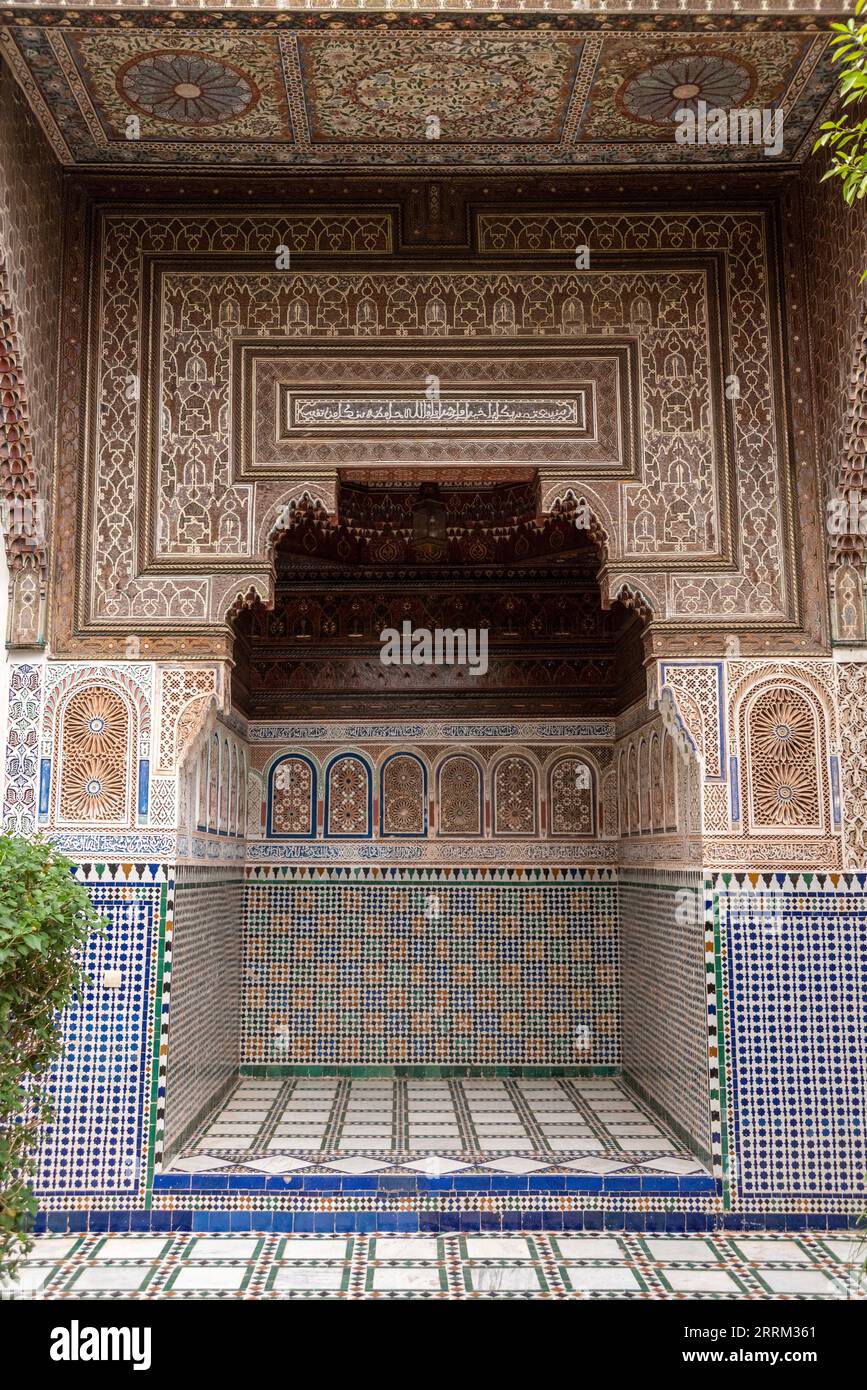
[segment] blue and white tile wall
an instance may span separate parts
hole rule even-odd
[[[699,871],[622,869],[618,887],[622,966],[623,1066],[628,1080],[700,1157],[708,1162],[713,1148],[708,1039],[708,997],[704,915],[704,879]]]
[[[166,1105],[164,1132],[164,1153],[169,1154],[203,1115],[217,1103],[237,1076],[241,1030],[240,1005],[241,953],[241,925],[243,913],[243,884],[241,875],[218,865],[179,865],[176,871],[170,981],[162,994],[168,1011]]]
[[[726,1080],[724,1175],[733,1201],[757,1210],[768,1204],[839,1209],[867,1196],[867,1139],[864,1132],[867,1089],[867,874],[731,874],[716,874],[709,882],[720,969],[721,1008],[719,1033]]]
[[[48,1090],[54,1105],[54,1119],[44,1128],[36,1189],[40,1197],[89,1194],[97,1205],[100,1194],[142,1195],[147,1187],[151,1149],[150,1131],[154,1113],[155,1007],[162,959],[163,929],[169,908],[169,885],[164,867],[156,864],[123,865],[81,864],[75,876],[88,887],[97,910],[104,916],[105,931],[91,936],[84,965],[89,979],[78,1000],[67,1009],[63,1021],[64,1048],[50,1075]],[[104,978],[107,972],[120,972],[120,987],[107,989]]]

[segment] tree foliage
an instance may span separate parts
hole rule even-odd
[[[834,33],[831,43],[833,60],[842,67],[839,79],[842,115],[835,120],[823,122],[814,149],[827,148],[831,153],[831,164],[822,179],[840,178],[845,202],[850,206],[867,194],[867,115],[861,115],[867,90],[867,21],[861,18],[867,9],[867,0],[857,0],[854,17],[843,23],[836,23],[831,26]]]
[[[29,1244],[36,1204],[30,1183],[34,1171],[37,1128],[51,1116],[51,1104],[47,1089],[49,1064],[62,1052],[60,1013],[77,995],[84,981],[82,974],[82,950],[89,935],[105,925],[93,907],[87,889],[72,877],[72,864],[46,840],[0,835],[0,1268],[11,1274]]]

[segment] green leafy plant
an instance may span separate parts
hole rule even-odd
[[[837,119],[823,123],[813,149],[828,148],[832,154],[831,164],[822,179],[837,178],[841,179],[844,199],[850,207],[867,193],[867,116],[857,119],[860,106],[867,95],[867,21],[855,22],[867,9],[867,0],[857,0],[854,17],[843,23],[835,23],[831,27],[835,35],[831,40],[832,55],[835,62],[842,65],[839,86],[844,114]]]
[[[46,840],[0,835],[0,1272],[13,1275],[18,1261],[30,1246],[36,1204],[30,1181],[34,1172],[37,1129],[52,1113],[46,1084],[48,1067],[62,1051],[60,1013],[77,995],[83,983],[82,950],[89,935],[105,926],[85,887],[72,877],[72,864]]]

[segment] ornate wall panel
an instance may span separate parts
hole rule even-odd
[[[5,63],[0,60],[0,358],[3,383],[3,420],[0,426],[0,495],[4,504],[3,525],[12,574],[10,639],[17,645],[36,645],[43,637],[44,558],[49,527],[54,439],[62,230],[61,172]]]
[[[24,24],[18,11],[3,15],[2,46],[62,162],[109,166],[160,165],[386,167],[572,166],[579,164],[755,165],[756,151],[736,144],[683,147],[674,140],[674,111],[681,105],[781,107],[785,115],[783,161],[806,157],[811,127],[832,83],[822,19],[813,9],[804,17],[791,2],[783,18],[746,5],[743,11],[690,14],[687,5],[664,4],[665,32],[653,32],[653,21],[612,21],[609,12],[553,0],[493,5],[485,0],[424,10],[398,0],[381,23],[370,17],[385,8],[379,0],[355,13],[315,0],[285,4],[298,15],[276,14],[277,0],[266,0],[253,11],[202,14],[157,2],[143,14],[37,9]],[[640,14],[652,8],[643,1],[628,8]],[[439,79],[431,96],[431,73]]]
[[[797,691],[782,692],[775,686],[753,696],[744,715],[744,733],[746,741],[746,801],[749,828],[761,831],[784,829],[797,832],[823,829],[821,794],[823,739],[820,733],[816,710],[806,695]]]
[[[473,870],[462,870],[461,882],[425,881],[412,870],[399,870],[386,882],[353,883],[342,873],[317,872],[316,881],[297,881],[293,870],[256,871],[247,884],[243,952],[242,1061],[249,1063],[521,1063],[610,1065],[619,1062],[619,956],[616,926],[616,888],[609,870],[538,872],[532,881],[490,882]],[[272,929],[275,913],[284,925],[279,934]]]
[[[760,287],[766,282],[767,230],[762,218],[742,212],[727,217],[702,215],[692,224],[685,221],[675,239],[681,247],[683,234],[697,249],[709,233],[723,261],[733,294],[730,333],[722,354],[730,376],[737,378],[738,439],[732,460],[734,491],[742,511],[740,522],[744,554],[743,573],[731,577],[672,574],[668,587],[667,613],[670,618],[702,617],[707,623],[728,614],[726,628],[751,613],[772,624],[790,610],[793,554],[791,534],[787,543],[777,530],[777,505],[791,511],[784,433],[774,406],[774,365],[766,298]],[[478,222],[481,249],[519,252],[540,246],[565,249],[587,243],[629,248],[640,235],[643,250],[671,247],[674,227],[670,218],[652,215],[623,221],[525,213],[506,216],[480,212]],[[664,479],[657,477],[647,494],[634,490],[629,550],[637,551],[642,531],[637,512],[648,512],[647,549],[658,553],[663,528],[654,517],[652,496]],[[696,515],[681,490],[673,515],[674,492],[668,505],[669,527],[680,514],[688,530],[696,525]],[[744,432],[751,434],[756,447],[744,450]],[[663,397],[670,402],[671,364]],[[679,322],[684,306],[674,312],[673,324]],[[673,458],[672,482],[680,476]],[[652,393],[644,394],[649,406]]]
[[[41,667],[28,663],[13,663],[8,667],[9,687],[7,726],[5,737],[3,828],[6,834],[32,835],[37,830],[39,766],[39,734],[43,672]]]
[[[272,836],[297,836],[310,837],[316,835],[317,775],[315,766],[309,758],[301,755],[290,755],[277,762],[271,770],[268,834]]]
[[[245,852],[252,861],[323,862],[515,863],[517,858],[536,863],[609,862],[616,856],[617,816],[600,826],[600,776],[609,776],[609,804],[617,794],[611,745],[615,725],[608,721],[457,722],[428,720],[402,724],[384,721],[281,724],[256,720],[249,725],[254,781],[250,789],[250,833]],[[375,794],[372,834],[369,825],[368,766]],[[326,794],[331,769],[336,770],[339,786]],[[289,813],[286,788],[297,791]],[[586,741],[586,751],[575,751],[578,741]],[[350,738],[355,752],[343,752]]]
[[[117,689],[90,686],[72,693],[60,708],[56,817],[60,823],[92,821],[124,825],[130,820],[131,768],[135,734],[131,709]]]
[[[621,352],[635,359],[616,389],[632,399],[610,439],[611,409],[599,409],[586,445],[576,429],[567,449],[556,433],[529,441],[513,429],[505,444],[487,424],[463,430],[462,457],[487,467],[533,462],[543,475],[543,507],[550,508],[571,489],[586,497],[608,562],[602,580],[608,597],[624,590],[663,622],[696,627],[774,626],[782,643],[801,620],[793,555],[793,504],[777,371],[781,349],[774,320],[774,214],[756,210],[564,215],[478,214],[477,246],[434,273],[408,267],[393,240],[392,212],[373,207],[365,214],[203,212],[197,219],[126,208],[97,217],[92,328],[101,327],[100,361],[92,363],[91,386],[105,404],[86,449],[85,529],[102,557],[98,568],[81,545],[77,620],[81,635],[150,629],[149,650],[159,656],[167,619],[195,651],[225,649],[219,632],[232,602],[252,589],[267,597],[271,583],[269,547],[284,508],[304,493],[334,510],[335,469],[364,443],[353,421],[369,408],[363,391],[423,402],[427,373],[441,367],[444,410],[462,383],[448,372],[484,370],[485,392],[514,392],[518,357],[524,392],[550,388],[557,355],[568,351],[580,371]],[[316,469],[292,461],[269,408],[242,450],[256,415],[231,362],[256,349],[272,380],[308,419],[349,419],[351,438],[325,427]],[[435,429],[401,420],[376,449],[382,470],[448,461],[455,447]],[[560,257],[577,243],[597,248],[591,270],[564,274]],[[58,591],[56,640],[72,645],[73,614]],[[268,253],[284,242],[298,259],[289,270],[274,270]],[[143,500],[134,523],[128,478],[137,475]],[[362,366],[367,385],[350,400],[352,373]],[[326,381],[327,362],[334,362],[344,380]],[[72,559],[68,512],[63,553]]]
[[[836,667],[840,732],[841,772],[845,855],[847,868],[859,868],[867,864],[867,723],[864,718],[867,707],[867,663],[861,661],[839,662]]]
[[[372,833],[372,779],[370,767],[364,760],[355,754],[335,757],[327,767],[325,775],[325,832],[327,836],[340,837],[369,837]]]
[[[159,713],[159,734],[155,756],[157,772],[175,772],[191,739],[197,731],[203,715],[203,704],[210,695],[217,696],[221,688],[220,673],[216,668],[165,666],[158,668],[157,692]]]
[[[865,1000],[867,996],[867,926],[863,876],[725,874],[713,879],[714,917],[720,940],[725,1007],[719,1019],[719,1035],[729,1071],[725,1177],[741,1200],[774,1198],[782,1202],[863,1194],[865,1186],[865,1142],[862,1126],[851,1119],[863,1113],[867,1081]]]
[[[525,757],[510,755],[497,762],[493,774],[493,827],[495,836],[532,836],[537,833],[538,825],[537,800],[537,774],[533,763]]]
[[[862,200],[852,208],[846,207],[838,180],[821,182],[828,162],[823,155],[807,163],[801,178],[805,217],[804,257],[807,268],[813,375],[817,412],[817,444],[824,499],[844,501],[843,522],[827,535],[834,630],[838,641],[865,641],[865,536],[859,527],[860,502],[867,493],[867,337],[867,291],[860,278],[867,263],[867,207]],[[854,512],[849,501],[853,492],[856,498]]]
[[[40,739],[39,825],[126,828],[146,825],[149,817],[153,687],[153,668],[147,664],[82,664],[49,662],[45,668],[45,689]]]
[[[688,1135],[693,1150],[709,1159],[712,1147],[710,1087],[708,1068],[706,955],[703,915],[703,877],[697,871],[622,871],[618,889],[621,941],[624,1036],[624,1069],[631,1082],[679,1134]]]
[[[460,837],[477,837],[483,833],[484,813],[483,774],[478,762],[471,756],[456,754],[445,758],[438,768],[438,810],[437,823],[439,834]]]
[[[41,1194],[62,1193],[65,1199],[82,1197],[92,1207],[97,1193],[125,1194],[127,1200],[143,1193],[150,1177],[150,1117],[156,1107],[154,1023],[158,993],[163,928],[171,911],[171,893],[163,867],[156,864],[115,866],[84,864],[75,869],[78,880],[87,884],[96,907],[106,920],[106,932],[90,937],[84,964],[88,980],[81,998],[66,1010],[63,1017],[64,1052],[52,1067],[51,1086],[57,1102],[55,1119],[43,1131],[36,1190]],[[102,981],[105,970],[120,970],[122,983],[120,990],[105,990]]]
[[[708,837],[704,847],[708,862],[781,867],[792,864],[838,868],[841,862],[839,810],[832,803],[832,777],[836,775],[837,737],[835,665],[831,662],[800,663],[740,661],[726,663],[728,743],[737,751],[731,766],[730,798],[732,825],[742,836]]]
[[[235,1079],[239,1056],[240,1022],[239,1012],[242,899],[242,882],[220,866],[208,867],[196,865],[178,868],[175,885],[175,906],[171,964],[171,992],[168,1004],[168,1025],[164,1152],[169,1154]]]
[[[425,836],[428,824],[427,787],[427,770],[423,761],[412,754],[395,754],[386,759],[380,770],[380,833],[384,836]]]
[[[554,837],[589,836],[595,832],[596,800],[592,769],[584,760],[573,757],[563,757],[553,763],[548,774],[549,833]]]

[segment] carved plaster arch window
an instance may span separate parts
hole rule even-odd
[[[134,713],[124,695],[114,687],[88,686],[72,690],[61,706],[58,721],[58,778],[56,812],[58,823],[97,823],[124,826],[131,824],[133,809],[132,776],[135,724]]]
[[[740,713],[742,744],[744,749],[743,792],[748,829],[766,834],[789,834],[793,831],[823,833],[827,819],[827,787],[825,723],[816,696],[805,687],[790,681],[785,687],[764,683],[746,695],[742,703]]]
[[[484,816],[482,768],[475,760],[467,754],[456,753],[444,758],[437,772],[438,804],[437,834],[444,836],[478,837],[483,834]]]

